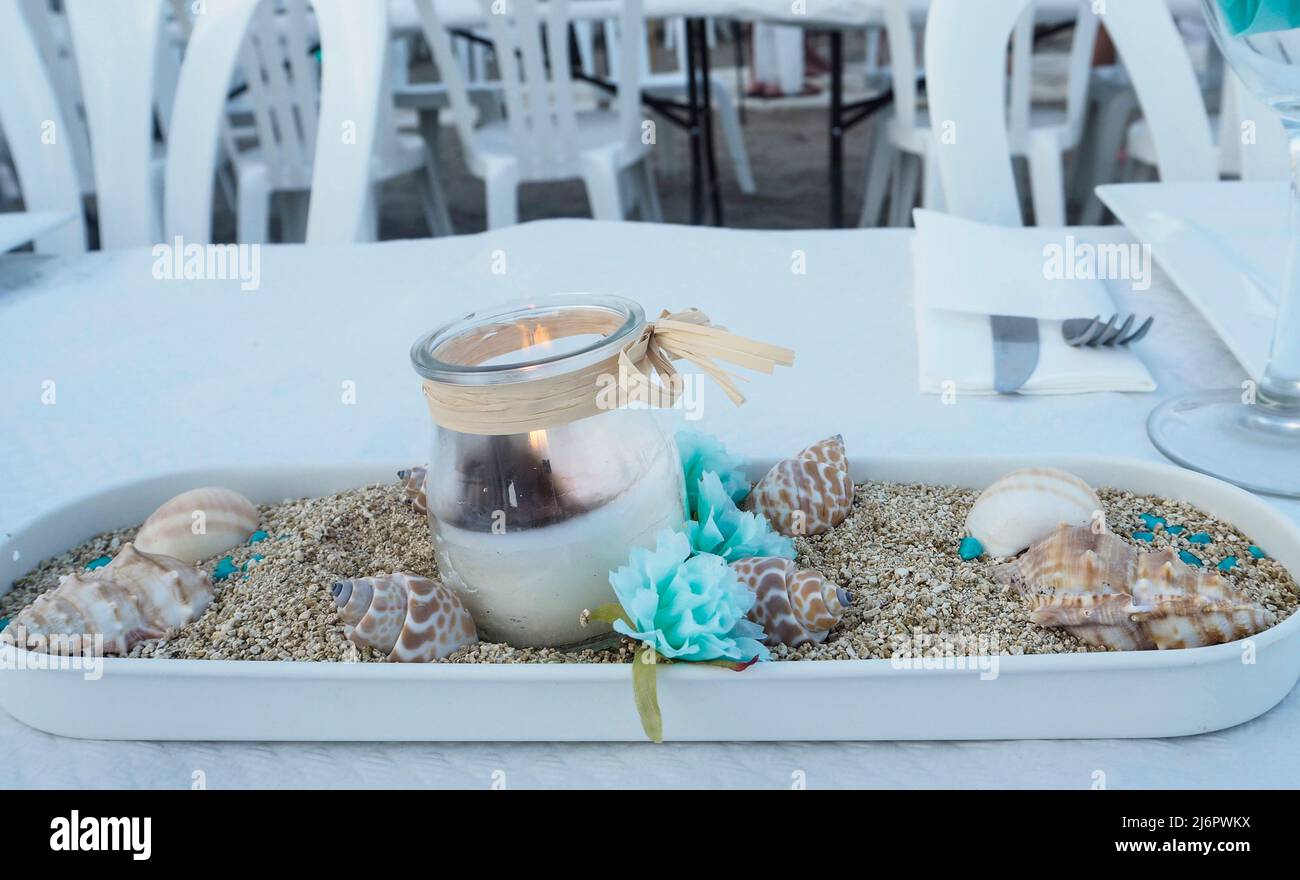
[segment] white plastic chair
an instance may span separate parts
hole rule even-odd
[[[4,47],[0,54],[0,116],[0,132],[4,132],[27,211],[75,212],[74,221],[36,237],[34,244],[38,252],[68,255],[84,252],[86,248],[86,233],[81,204],[81,192],[70,139],[62,134],[68,131],[57,97],[26,15],[15,0],[0,0],[0,26]]]
[[[167,158],[164,214],[168,233],[198,242],[211,241],[212,181],[222,140],[236,170],[237,237],[240,242],[260,242],[268,239],[272,195],[283,195],[285,239],[313,242],[372,240],[377,236],[377,187],[387,180],[414,172],[429,213],[432,200],[424,144],[417,135],[396,135],[386,80],[387,5],[350,3],[346,0],[313,0],[314,21],[309,14],[307,0],[288,0],[279,13],[268,0],[228,0],[211,4],[196,21],[181,70]],[[224,138],[219,131],[229,109],[227,94],[237,60],[247,88],[243,97],[253,118],[254,145],[245,145],[237,135]],[[318,31],[321,47],[320,73],[310,51],[310,35]]]
[[[1242,84],[1236,74],[1229,70],[1224,75],[1220,112],[1209,117],[1209,122],[1217,147],[1217,169],[1220,174],[1245,180],[1290,180],[1289,143],[1279,117]],[[1159,163],[1155,151],[1150,122],[1145,118],[1134,121],[1129,127],[1126,142],[1126,155],[1131,162],[1158,173]],[[1244,143],[1243,122],[1250,125],[1249,135],[1254,142]]]
[[[157,242],[160,230],[154,157],[154,75],[161,19],[161,0],[126,0],[110,4],[94,0],[65,0],[68,24],[80,74],[82,96],[90,138],[101,248],[141,246]]]
[[[977,6],[962,0],[933,0],[926,33],[929,100],[933,117],[952,121],[957,133],[956,143],[940,147],[937,158],[949,211],[967,219],[1018,227],[1022,222],[1011,161],[1011,151],[1005,119],[1005,48],[1007,37],[1031,0],[986,0]],[[1195,74],[1164,0],[1128,0],[1106,4],[1106,28],[1125,64],[1151,128],[1163,178],[1173,180],[1214,179],[1215,156],[1208,123]]]
[[[1032,100],[1034,8],[1031,0],[1016,3],[1019,12],[1012,35],[1010,90],[1003,102],[1002,126],[1006,131],[1011,155],[1024,159],[1028,165],[1031,200],[1037,225],[1058,226],[1065,225],[1064,157],[1079,144],[1083,132],[1091,58],[1099,24],[1090,0],[1080,0],[1068,64],[1066,106],[1036,106]],[[943,131],[935,132],[934,120],[940,120],[940,128],[951,119],[919,106],[914,33],[909,0],[884,0],[894,86],[894,114],[869,156],[868,181],[860,225],[874,225],[878,220],[888,182],[892,181],[892,225],[907,225],[919,184],[922,206],[941,209],[944,194],[939,185],[935,156],[944,151]],[[1006,70],[1007,46],[1005,38],[1000,45],[980,47]],[[931,54],[928,30],[926,36],[927,71]],[[975,61],[971,54],[954,47],[966,61]],[[962,136],[960,125],[951,133],[960,144]]]
[[[487,227],[494,229],[516,223],[519,183],[582,178],[596,219],[621,220],[638,207],[644,219],[662,219],[647,146],[642,142],[639,80],[645,40],[641,0],[625,0],[619,26],[625,36],[615,109],[577,112],[569,63],[568,29],[571,21],[569,0],[550,0],[544,6],[535,0],[512,0],[504,12],[493,13],[491,0],[482,0],[505,95],[506,118],[475,128],[472,107],[448,36],[431,0],[415,0],[425,35],[448,91],[456,126],[468,168],[487,185]]]
[[[31,31],[32,38],[40,55],[67,125],[63,134],[70,143],[82,194],[88,196],[94,193],[93,170],[88,133],[81,96],[80,78],[73,49],[67,20],[62,9],[56,11],[49,0],[19,0]]]

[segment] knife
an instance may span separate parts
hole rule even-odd
[[[1029,379],[1037,366],[1039,358],[1039,338],[1038,321],[1033,318],[994,315],[990,317],[992,330],[994,358],[994,387],[998,394],[1011,394],[1017,392]]]

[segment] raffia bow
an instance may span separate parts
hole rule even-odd
[[[729,333],[725,328],[712,325],[706,314],[694,308],[671,314],[665,310],[657,321],[648,324],[636,343],[620,355],[621,378],[633,370],[647,382],[653,382],[652,372],[658,374],[669,398],[669,405],[675,402],[680,393],[679,374],[673,360],[687,360],[714,379],[736,406],[746,401],[737,384],[743,377],[723,369],[714,360],[721,360],[771,375],[776,365],[791,366],[795,357],[792,350]]]
[[[740,336],[712,324],[706,314],[693,308],[674,313],[665,310],[654,323],[648,323],[638,339],[616,355],[587,368],[558,376],[508,385],[467,386],[424,379],[423,390],[433,420],[439,425],[462,433],[496,435],[526,433],[576,421],[612,408],[601,392],[616,384],[620,406],[631,400],[645,402],[652,406],[671,406],[679,398],[683,383],[673,361],[686,360],[714,379],[736,406],[746,401],[737,384],[744,378],[718,365],[720,361],[771,375],[776,366],[792,366],[794,350]]]

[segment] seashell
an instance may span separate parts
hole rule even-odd
[[[1102,510],[1101,502],[1091,488],[1080,479],[1064,471],[1047,468],[1030,468],[1011,472],[987,487],[976,500],[966,519],[966,531],[980,542],[992,558],[1013,556],[1052,534],[1060,525],[1086,525]]]
[[[425,486],[427,474],[427,469],[423,467],[414,467],[396,472],[397,476],[408,499],[419,514],[427,516],[427,499]]]
[[[137,641],[159,637],[198,618],[213,600],[213,586],[207,574],[175,558],[143,552],[127,542],[110,565],[61,577],[58,587],[39,596],[34,603],[16,616],[5,632],[14,631],[27,637],[60,635],[103,636],[105,653],[126,654]]]
[[[1063,626],[1088,643],[1118,650],[1170,649],[1218,644],[1252,635],[1274,625],[1276,616],[1238,592],[1217,573],[1197,570],[1181,562],[1171,550],[1152,552],[1136,548],[1115,535],[1086,526],[1062,526],[1015,561],[999,567],[994,577],[1017,588],[1029,601],[1031,622],[1046,626]]]
[[[742,508],[766,517],[775,530],[786,536],[799,536],[820,534],[843,521],[852,507],[854,486],[849,474],[842,436],[836,435],[805,449],[794,457],[780,462],[769,471],[744,500]]]
[[[782,644],[794,647],[807,643],[821,643],[842,617],[849,601],[847,592],[824,578],[819,572],[811,569],[799,570],[792,560],[781,557],[752,557],[730,563],[739,579],[756,594],[757,600],[747,617],[762,626],[767,635],[765,642],[770,645]]]
[[[246,541],[257,528],[259,517],[257,509],[245,496],[231,490],[218,487],[191,489],[162,504],[142,525],[135,538],[136,547],[143,552],[166,555],[191,564],[216,556]]]
[[[339,581],[333,585],[333,595],[348,638],[358,645],[372,647],[386,654],[390,660],[401,662],[423,662],[444,658],[460,648],[478,641],[474,621],[459,598],[441,582],[404,573],[396,573],[382,576]]]

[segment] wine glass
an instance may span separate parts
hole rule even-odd
[[[1290,0],[1201,0],[1212,33],[1226,60],[1245,85],[1280,116],[1290,142],[1292,173],[1289,243],[1282,285],[1276,292],[1278,311],[1269,362],[1258,384],[1224,391],[1197,392],[1172,399],[1153,410],[1148,421],[1148,435],[1162,453],[1180,464],[1258,492],[1300,497],[1300,164],[1300,9]]]

